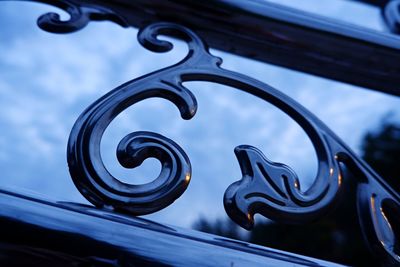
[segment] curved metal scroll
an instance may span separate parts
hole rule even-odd
[[[53,33],[71,33],[82,29],[91,21],[97,21],[108,20],[116,23],[123,27],[127,27],[128,25],[121,16],[119,16],[112,11],[106,8],[92,4],[93,5],[84,5],[81,1],[67,0],[31,0],[29,1],[40,2],[55,6],[67,12],[70,17],[68,20],[61,20],[60,15],[54,12],[50,12],[42,15],[38,18],[37,23],[42,30]]]
[[[400,1],[398,0],[391,0],[386,3],[382,10],[382,14],[385,21],[389,29],[394,33],[400,34]]]
[[[185,40],[189,48],[188,54],[179,63],[125,83],[102,97],[86,109],[74,125],[69,139],[67,155],[70,172],[73,180],[79,191],[91,202],[97,206],[107,206],[136,215],[152,213],[169,205],[185,191],[191,178],[191,168],[189,160],[184,151],[173,141],[156,133],[146,132],[134,132],[122,139],[117,149],[118,160],[124,167],[131,168],[138,167],[146,158],[153,157],[161,162],[162,168],[158,178],[148,184],[138,185],[123,183],[109,173],[103,164],[100,153],[100,144],[104,131],[115,117],[128,107],[147,98],[160,97],[168,100],[177,106],[183,119],[190,119],[195,115],[197,104],[194,95],[181,84],[187,81],[207,81],[230,86],[249,93],[271,103],[286,113],[302,127],[311,140],[316,150],[318,161],[318,172],[311,187],[306,191],[302,191],[297,175],[286,165],[270,161],[255,147],[244,145],[235,148],[235,153],[239,162],[243,177],[229,186],[225,193],[224,204],[227,213],[237,223],[247,229],[251,229],[254,223],[254,214],[258,213],[275,220],[291,223],[302,223],[318,219],[334,205],[344,181],[339,164],[344,164],[355,173],[359,183],[358,196],[358,204],[361,224],[368,242],[372,247],[384,260],[385,264],[400,265],[398,243],[399,237],[392,225],[400,217],[400,198],[365,162],[360,159],[327,127],[311,113],[299,104],[277,90],[261,82],[241,74],[220,68],[222,60],[210,54],[206,45],[190,30],[182,26],[170,23],[159,23],[148,26],[139,32],[138,39],[143,46],[155,52],[164,52],[172,49],[172,44],[157,38],[161,34],[169,35]],[[82,28],[91,20],[110,19],[124,26],[124,21],[107,10],[98,9],[91,10],[68,1],[61,0],[51,3],[67,11],[71,16],[70,20],[62,22],[57,14],[49,13],[39,18],[38,23],[41,28],[53,32],[71,32]],[[51,1],[41,0],[47,4]]]
[[[392,32],[398,34],[400,33],[400,0],[355,0],[357,1],[364,2],[368,4],[374,5],[381,9],[381,15],[388,29]]]
[[[78,119],[73,128],[70,136],[68,148],[68,162],[71,175],[75,184],[79,190],[89,201],[98,206],[111,206],[116,209],[137,215],[141,215],[155,212],[169,205],[184,192],[191,178],[191,168],[189,160],[184,151],[173,141],[161,135],[149,132],[134,132],[122,139],[118,146],[117,154],[119,162],[125,167],[132,168],[139,166],[146,159],[152,156],[161,162],[162,168],[159,176],[152,182],[142,185],[134,185],[121,182],[110,174],[106,169],[102,161],[100,153],[100,144],[103,133],[113,119],[126,108],[142,100],[153,97],[165,98],[175,104],[180,111],[182,118],[189,119],[195,115],[197,104],[193,94],[177,82],[177,76],[170,73],[174,68],[168,70],[160,71],[129,82],[111,91],[86,109]],[[181,35],[187,40],[192,51],[199,45],[197,40],[191,32],[186,33],[181,26],[165,24],[158,24],[148,27],[139,33],[139,40],[145,46],[154,51],[166,51],[173,47],[170,43],[157,40],[155,36],[162,33],[175,33]]]
[[[228,214],[233,220],[246,229],[251,229],[254,223],[254,214],[258,213],[279,221],[294,223],[301,223],[318,219],[334,205],[344,179],[338,163],[346,164],[357,176],[359,180],[358,200],[361,223],[368,241],[384,256],[386,262],[393,264],[400,264],[396,248],[397,238],[385,213],[389,208],[395,219],[399,214],[399,199],[397,194],[374,172],[345,145],[339,138],[311,113],[293,100],[269,86],[244,75],[220,68],[221,59],[210,54],[206,46],[192,31],[179,25],[167,23],[158,23],[149,26],[139,32],[139,42],[152,51],[163,52],[171,49],[172,45],[168,42],[157,39],[160,34],[172,35],[185,40],[189,47],[189,52],[183,60],[174,65],[129,82],[115,89],[90,106],[81,116],[73,128],[68,147],[68,160],[72,177],[79,190],[95,205],[107,205],[136,214],[143,214],[155,211],[168,205],[183,192],[190,177],[190,164],[182,149],[171,141],[161,136],[154,140],[155,134],[142,132],[129,135],[122,140],[118,148],[118,157],[122,165],[128,167],[136,167],[147,157],[153,156],[159,159],[163,166],[160,177],[148,185],[140,186],[123,184],[109,174],[103,166],[99,150],[101,137],[105,129],[113,118],[127,107],[137,102],[150,97],[161,97],[169,100],[177,106],[183,118],[188,119],[194,116],[197,106],[196,101],[192,93],[181,84],[186,81],[208,81],[227,85],[250,93],[271,103],[291,116],[305,131],[310,138],[316,150],[318,161],[318,171],[313,184],[307,191],[302,191],[296,174],[286,165],[269,161],[256,147],[242,145],[234,149],[243,174],[242,179],[232,184],[226,191],[223,203]],[[178,157],[163,157],[162,150],[167,155],[178,155]]]

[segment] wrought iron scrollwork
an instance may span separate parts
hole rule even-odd
[[[384,22],[389,30],[394,33],[399,34],[400,32],[400,0],[378,0],[380,1],[374,0],[355,0],[357,1],[364,2],[373,5],[377,6],[381,11],[381,15],[383,19]]]
[[[399,34],[400,32],[400,1],[398,0],[391,0],[386,3],[382,10],[382,14],[387,25],[390,30],[395,33]]]
[[[171,140],[158,134],[149,132],[134,132],[122,139],[118,146],[117,153],[118,160],[124,167],[131,168],[138,167],[146,158],[153,157],[161,162],[162,168],[159,176],[152,182],[141,185],[134,185],[121,182],[109,173],[102,162],[100,152],[100,142],[103,134],[108,125],[115,117],[129,106],[148,98],[157,97],[166,99],[175,104],[180,111],[182,118],[189,119],[194,116],[197,108],[197,103],[192,93],[182,86],[178,69],[182,68],[181,64],[193,57],[187,57],[182,63],[177,65],[131,81],[113,90],[91,105],[79,118],[73,128],[70,136],[68,148],[68,162],[72,178],[79,191],[91,202],[97,206],[111,206],[116,209],[137,215],[141,215],[155,212],[169,205],[184,192],[189,183],[191,176],[191,168],[189,160],[184,151],[175,143]],[[156,35],[165,33],[176,34],[187,40],[191,51],[190,55],[195,56],[199,52],[194,52],[194,48],[198,46],[200,41],[193,33],[184,31],[181,26],[166,24],[155,24],[139,32],[139,39],[142,44],[153,51],[167,51],[173,47],[169,42],[157,40]]]
[[[118,159],[124,167],[137,167],[146,157],[154,157],[160,160],[163,167],[159,177],[151,183],[144,185],[129,185],[119,181],[108,173],[102,162],[99,148],[102,134],[111,121],[121,112],[129,106],[150,97],[161,97],[169,100],[177,106],[183,119],[189,119],[193,117],[197,108],[195,96],[181,84],[187,81],[208,81],[223,84],[248,92],[273,104],[293,118],[306,132],[315,147],[318,159],[318,172],[313,184],[307,191],[302,191],[296,174],[285,164],[270,162],[259,149],[251,146],[238,146],[235,150],[243,175],[242,179],[232,184],[226,191],[223,204],[229,216],[237,223],[248,230],[255,224],[253,217],[256,212],[279,221],[294,223],[301,223],[318,219],[334,205],[344,180],[339,164],[344,164],[357,174],[359,186],[358,197],[360,220],[367,238],[374,247],[379,246],[379,253],[383,255],[388,263],[396,265],[400,262],[396,246],[397,238],[390,222],[391,218],[385,215],[389,211],[394,214],[399,214],[399,199],[397,194],[374,172],[345,145],[337,136],[312,114],[296,102],[270,86],[236,72],[231,72],[220,67],[221,59],[210,54],[205,44],[189,29],[175,24],[167,23],[157,23],[149,26],[140,31],[138,37],[141,44],[152,51],[163,52],[170,50],[173,46],[169,42],[157,39],[158,35],[165,34],[175,36],[188,42],[189,52],[183,60],[174,65],[131,81],[113,90],[91,105],[80,117],[73,128],[68,145],[68,159],[71,175],[77,187],[86,198],[97,206],[109,206],[138,215],[154,212],[170,204],[183,193],[191,176],[189,160],[181,148],[172,141],[157,134],[145,132],[135,132],[124,138],[118,147]]]
[[[70,174],[78,190],[94,205],[109,207],[136,215],[148,214],[159,210],[169,205],[185,191],[191,178],[191,167],[189,159],[182,148],[172,140],[156,133],[139,131],[129,134],[120,141],[117,150],[117,157],[121,165],[128,168],[136,168],[147,158],[154,157],[161,162],[162,168],[158,178],[149,183],[141,185],[123,183],[109,173],[102,161],[100,150],[100,143],[104,132],[113,119],[124,110],[137,102],[154,97],[159,97],[169,100],[178,108],[183,119],[189,120],[196,114],[197,104],[195,97],[182,83],[189,81],[206,81],[226,85],[249,93],[271,103],[286,113],[303,128],[315,147],[318,160],[318,172],[311,187],[307,191],[302,191],[297,175],[286,165],[268,160],[261,151],[254,147],[246,145],[236,146],[235,151],[242,173],[242,178],[229,186],[225,193],[224,204],[227,213],[231,219],[246,229],[251,229],[254,223],[254,214],[259,213],[274,220],[293,223],[302,223],[318,219],[328,211],[340,196],[342,185],[346,178],[341,172],[340,163],[345,165],[357,176],[358,188],[357,199],[360,222],[367,241],[382,258],[385,264],[400,266],[399,241],[400,197],[369,166],[355,155],[333,132],[311,113],[299,104],[279,91],[261,82],[241,74],[221,68],[222,60],[210,54],[207,45],[193,32],[187,28],[173,23],[158,23],[147,26],[138,33],[139,42],[148,49],[157,52],[165,52],[172,49],[174,45],[157,37],[163,34],[179,38],[187,42],[189,50],[185,58],[176,64],[130,81],[114,89],[89,106],[78,119],[72,129],[68,144],[67,155]],[[38,19],[39,26],[46,31],[55,32],[72,32],[83,28],[91,20],[111,20],[125,26],[124,21],[108,10],[79,5],[71,1],[62,0],[56,1],[40,0],[61,8],[68,12],[72,18],[63,22],[56,13],[45,14]]]
[[[225,191],[224,204],[227,213],[237,223],[247,229],[251,229],[254,223],[254,214],[258,213],[275,220],[292,223],[302,223],[315,220],[324,215],[335,203],[339,196],[344,178],[339,164],[345,164],[359,179],[358,204],[361,224],[369,243],[374,247],[379,247],[378,251],[388,264],[398,265],[400,261],[398,254],[396,229],[393,229],[391,220],[397,220],[399,213],[399,197],[367,164],[360,159],[327,127],[311,113],[299,104],[272,87],[244,75],[221,68],[221,59],[210,54],[205,44],[189,29],[175,24],[167,23],[157,23],[140,30],[138,38],[141,44],[152,51],[163,52],[172,49],[172,44],[157,38],[161,33],[181,38],[188,43],[189,51],[185,58],[174,65],[131,81],[111,91],[88,108],[79,118],[72,131],[68,148],[68,160],[73,180],[83,195],[96,205],[108,205],[137,215],[153,212],[170,204],[185,190],[190,175],[190,164],[182,149],[170,140],[153,133],[137,132],[127,136],[121,142],[118,148],[118,157],[121,164],[127,167],[136,167],[147,157],[156,157],[162,162],[163,168],[159,178],[149,185],[128,185],[120,182],[109,174],[102,163],[99,148],[101,137],[105,129],[114,117],[129,106],[149,97],[161,97],[169,100],[175,104],[181,112],[182,118],[189,119],[194,116],[197,106],[195,96],[181,84],[187,81],[209,81],[233,87],[250,93],[271,103],[291,116],[305,131],[314,145],[318,160],[318,171],[313,184],[307,191],[302,191],[297,176],[288,166],[268,160],[261,151],[254,147],[246,145],[236,147],[235,152],[242,171],[242,179],[234,183]],[[388,212],[397,215],[386,216]]]
[[[91,21],[97,21],[108,20],[116,23],[123,27],[127,27],[128,25],[121,16],[106,8],[95,5],[85,5],[79,1],[67,0],[32,0],[30,1],[40,2],[55,6],[67,12],[70,18],[66,20],[61,20],[60,15],[54,12],[50,12],[42,15],[38,18],[37,23],[42,30],[53,33],[71,33],[82,29]]]

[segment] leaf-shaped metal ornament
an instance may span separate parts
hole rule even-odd
[[[354,154],[334,133],[309,111],[281,92],[261,82],[239,73],[221,68],[222,60],[209,53],[207,46],[196,34],[186,27],[171,23],[154,23],[140,30],[138,37],[140,43],[150,50],[157,52],[165,52],[174,48],[170,42],[158,39],[158,35],[166,35],[185,40],[189,49],[186,57],[176,64],[130,81],[114,89],[96,101],[83,112],[74,125],[69,139],[67,153],[70,174],[78,190],[93,204],[100,207],[105,206],[136,215],[140,215],[155,212],[169,205],[185,191],[191,178],[191,165],[186,153],[176,142],[156,133],[140,131],[131,133],[122,139],[117,149],[117,157],[122,166],[134,169],[150,156],[161,161],[162,168],[158,178],[148,184],[136,185],[124,183],[112,176],[104,166],[100,152],[100,143],[104,132],[113,119],[128,107],[148,98],[159,97],[169,100],[178,108],[183,119],[190,119],[196,114],[197,104],[195,97],[182,83],[188,81],[206,81],[229,86],[247,92],[272,104],[287,114],[302,127],[312,142],[318,158],[318,171],[313,183],[308,190],[302,191],[297,175],[286,165],[268,160],[261,151],[254,147],[247,145],[238,146],[235,151],[242,173],[242,178],[229,186],[225,193],[224,204],[227,214],[237,223],[248,230],[254,226],[254,214],[258,213],[275,220],[287,223],[303,223],[316,220],[330,210],[340,196],[342,185],[346,181],[340,169],[340,164],[344,164],[354,173],[358,184],[358,206],[360,222],[365,236],[374,253],[379,256],[386,265],[400,266],[398,227],[399,223],[400,199],[399,194],[392,189],[363,161]],[[70,20],[62,21],[56,13],[45,14],[38,19],[39,26],[46,31],[63,33],[76,31],[87,25],[90,20],[111,20],[123,26],[128,25],[111,11],[95,5],[84,5],[75,1],[59,0],[55,1],[39,0],[64,9],[70,16]]]

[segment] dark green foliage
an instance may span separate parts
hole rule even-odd
[[[240,234],[237,226],[228,218],[210,222],[202,217],[193,227],[202,231],[236,239],[241,239],[249,242],[313,257],[354,266],[374,266],[378,265],[365,245],[359,225],[356,207],[356,186],[354,177],[343,167],[345,185],[342,200],[332,212],[318,222],[304,225],[293,225],[279,224],[272,222],[257,223],[252,231],[246,236]],[[400,186],[400,169],[398,163],[400,159],[400,127],[393,124],[384,124],[378,132],[366,134],[362,142],[363,157],[388,183],[399,192]]]

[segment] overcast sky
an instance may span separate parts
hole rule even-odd
[[[0,130],[0,185],[17,191],[28,190],[54,200],[86,202],[76,189],[69,176],[66,160],[66,145],[70,129],[81,112],[89,105],[110,90],[127,81],[176,62],[186,54],[185,44],[177,42],[173,51],[165,54],[154,54],[141,47],[136,40],[137,29],[124,29],[110,22],[92,22],[84,29],[76,33],[63,35],[50,34],[39,29],[36,25],[36,19],[42,14],[56,9],[42,4],[18,2],[0,2]],[[102,153],[106,165],[115,176],[126,182],[141,183],[157,177],[160,167],[156,160],[149,159],[140,167],[134,170],[125,170],[116,163],[115,150],[122,137],[131,132],[141,130],[153,131],[173,139],[185,150],[191,160],[193,171],[192,181],[184,195],[168,208],[149,217],[160,222],[188,227],[200,216],[213,218],[225,216],[222,200],[225,189],[242,176],[232,149],[238,145],[247,144],[260,148],[269,159],[289,165],[297,172],[305,189],[314,179],[317,163],[313,148],[302,130],[282,112],[267,103],[228,87],[202,82],[194,82],[187,85],[194,93],[198,101],[198,112],[192,120],[183,122],[174,106],[165,100],[147,100],[133,106],[116,119],[107,130],[102,145]],[[298,101],[313,112],[338,134],[353,149],[359,153],[361,139],[366,131],[378,127],[384,117],[397,122],[400,118],[400,98],[395,97],[297,72],[212,50],[214,54],[224,58],[223,67],[244,73],[277,88]],[[377,30],[382,30],[379,11],[372,8],[342,0],[309,0],[305,1],[289,0],[274,0],[285,4]]]

